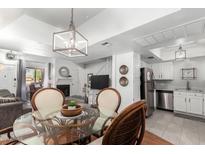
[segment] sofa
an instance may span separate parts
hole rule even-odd
[[[16,119],[23,114],[23,105],[24,103],[19,100],[21,99],[16,98],[14,94],[10,93],[7,89],[0,89],[0,129],[2,129],[8,127],[13,126],[13,124],[15,120]]]

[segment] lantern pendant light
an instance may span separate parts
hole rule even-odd
[[[69,57],[74,57],[87,56],[88,41],[81,33],[76,30],[73,20],[73,7],[71,10],[71,18],[69,28],[68,30],[57,32],[53,33],[53,52],[55,52],[63,55]]]

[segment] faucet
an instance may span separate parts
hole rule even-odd
[[[190,86],[190,82],[187,80],[186,86],[186,90],[191,90]]]

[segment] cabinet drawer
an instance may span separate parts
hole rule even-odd
[[[187,97],[188,96],[201,97],[203,97],[203,94],[201,93],[187,93]]]

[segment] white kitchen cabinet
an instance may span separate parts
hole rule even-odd
[[[151,66],[153,70],[154,75],[154,79],[157,80],[173,80],[173,63],[171,62],[167,62],[163,63],[160,63],[152,64],[152,66]]]
[[[171,62],[167,62],[165,63],[161,63],[162,66],[161,67],[162,72],[161,70],[162,78],[163,79],[168,80],[172,80],[173,78],[173,63]]]
[[[162,66],[158,64],[160,63],[155,63],[157,64],[154,64],[151,66],[153,71],[154,77],[154,79],[159,80],[161,79],[161,68],[160,67]]]
[[[189,97],[189,99],[187,103],[187,107],[188,105],[187,110],[188,108],[187,112],[194,114],[202,115],[203,113],[203,97],[199,97],[191,96],[193,97]]]
[[[200,93],[186,92],[180,92],[176,91],[178,92],[174,92],[174,111],[185,112],[190,114],[203,115],[204,111],[203,96],[204,95]]]
[[[174,110],[177,111],[186,112],[187,110],[186,100],[187,98],[186,93],[180,92],[174,92]]]

